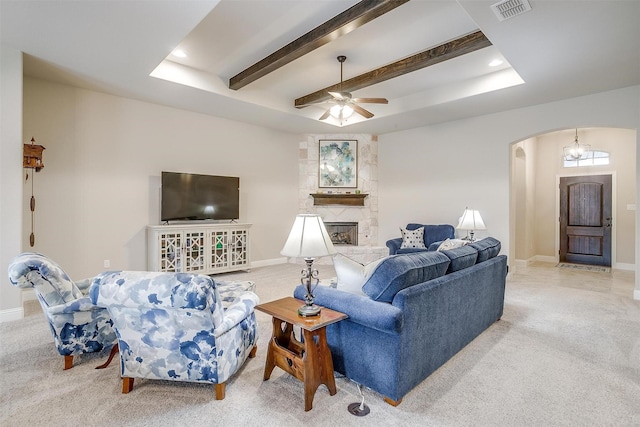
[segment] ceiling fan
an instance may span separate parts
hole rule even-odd
[[[353,98],[350,92],[343,91],[333,92],[329,91],[328,93],[333,97],[328,102],[335,104],[326,110],[318,120],[324,120],[331,116],[333,116],[341,122],[350,116],[355,112],[367,119],[373,117],[374,114],[357,104],[364,103],[388,104],[388,100],[385,98]],[[336,58],[340,64],[340,83],[338,87],[341,91],[343,80],[343,64],[347,58],[343,55],[341,55]]]

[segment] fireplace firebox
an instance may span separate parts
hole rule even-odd
[[[325,226],[333,244],[336,245],[349,245],[358,246],[358,222],[324,222]]]

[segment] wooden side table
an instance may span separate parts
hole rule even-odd
[[[335,395],[337,391],[335,382],[332,358],[326,339],[326,326],[345,319],[348,315],[323,307],[319,316],[309,317],[298,316],[297,309],[305,302],[291,297],[282,299],[258,305],[256,309],[265,312],[273,317],[273,333],[268,346],[263,380],[268,380],[275,366],[279,367],[304,383],[304,389],[305,411],[312,409],[313,398],[319,385],[324,384],[328,388],[330,395]],[[302,328],[303,342],[298,341],[294,336],[293,325]]]

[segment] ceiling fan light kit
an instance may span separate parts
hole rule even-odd
[[[345,119],[350,117],[353,114],[354,110],[349,105],[343,104],[337,104],[335,105],[329,109],[330,111],[330,115],[334,117],[339,119],[341,117]]]

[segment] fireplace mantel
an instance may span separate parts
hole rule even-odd
[[[338,194],[318,193],[314,193],[310,194],[314,199],[314,205],[317,206],[335,205],[356,206],[364,206],[364,200],[369,194]]]

